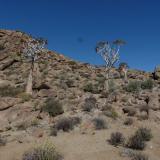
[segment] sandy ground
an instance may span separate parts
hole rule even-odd
[[[58,151],[64,156],[64,160],[119,160],[129,160],[129,158],[127,157],[122,157],[121,158],[120,153],[123,149],[122,147],[115,147],[111,145],[107,142],[107,139],[109,139],[111,133],[117,131],[117,130],[122,132],[127,137],[133,133],[136,127],[135,126],[129,127],[122,126],[122,127],[118,126],[118,122],[115,126],[109,129],[82,134],[77,131],[75,131],[68,133],[62,133],[64,132],[59,133],[57,137],[49,137],[38,138],[31,140],[31,138],[28,142],[20,143],[19,143],[15,141],[9,143],[8,142],[6,146],[0,148],[0,160],[22,160],[22,154],[30,148],[34,146],[46,142],[44,141],[49,141],[54,143]],[[149,125],[151,126],[154,137],[151,141],[147,143],[147,147],[146,148],[143,152],[149,155],[149,157],[153,160],[159,160],[160,158],[160,126],[155,123],[149,124],[151,123],[146,122],[146,125],[143,121],[143,125],[147,126]]]

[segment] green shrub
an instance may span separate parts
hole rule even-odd
[[[54,145],[50,143],[51,144],[47,143],[43,145],[42,146],[36,147],[29,151],[23,154],[23,156],[22,160],[61,160],[62,158],[62,157],[55,149]]]
[[[8,97],[6,96],[11,97],[15,97],[19,94],[23,92],[23,89],[22,88],[18,88],[11,86],[2,86],[4,87],[0,87],[0,96],[3,97]]]
[[[133,81],[129,82],[129,84],[125,87],[127,88],[125,88],[127,92],[136,92],[140,91],[141,87],[141,83],[138,81]]]
[[[102,74],[102,77],[97,77],[96,80],[99,84],[103,84],[104,86],[105,78]]]
[[[85,88],[83,88],[85,92],[93,92],[93,87],[92,83],[88,83],[88,84],[83,87]]]
[[[152,89],[154,85],[153,81],[150,79],[146,80],[141,83],[141,88],[144,89]]]
[[[115,82],[112,80],[111,79],[108,83],[109,87],[108,85],[109,88],[108,89],[109,93],[113,93],[116,89],[117,88]]]
[[[24,92],[25,93],[21,93],[17,96],[21,98],[23,102],[29,101],[32,97],[31,95]]]
[[[64,117],[60,119],[56,122],[55,128],[58,130],[64,130],[62,131],[67,132],[74,129],[74,126],[78,125],[81,121],[79,117]]]
[[[68,64],[71,65],[77,65],[77,62],[73,61],[68,61]]]
[[[90,92],[94,94],[98,94],[102,91],[99,89],[99,85],[98,84],[94,84],[94,85],[91,83],[86,84],[83,88],[84,92]]]
[[[105,78],[103,74],[99,73],[98,72],[97,77],[104,78]]]
[[[111,110],[105,111],[103,112],[105,116],[109,117],[115,120],[118,118],[118,114],[115,110],[114,108],[109,109]]]
[[[150,141],[153,136],[152,135],[151,130],[143,127],[142,127],[138,129],[135,134],[141,137],[142,137],[143,141]]]
[[[83,111],[89,112],[94,108],[96,108],[96,104],[97,100],[93,97],[92,96],[90,97],[85,99],[85,102],[82,106]]]
[[[112,133],[110,138],[109,143],[115,146],[118,146],[120,144],[124,144],[125,139],[122,133],[118,132],[114,132],[116,133]]]
[[[94,125],[96,130],[106,129],[107,128],[107,124],[105,120],[102,118],[97,117],[99,118],[94,118],[93,121]]]
[[[32,122],[30,123],[32,127],[33,125],[35,127],[39,125],[39,122],[37,118],[34,119],[30,121]]]
[[[43,111],[47,112],[49,115],[54,117],[55,116],[62,114],[64,111],[62,105],[56,100],[52,98],[48,98],[46,101],[44,106],[42,107]]]

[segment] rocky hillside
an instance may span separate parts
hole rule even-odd
[[[139,127],[145,127],[151,129],[153,137],[150,142],[147,142],[142,154],[146,152],[150,159],[154,160],[158,160],[160,156],[160,139],[159,135],[160,111],[160,70],[158,66],[153,74],[148,72],[133,70],[128,70],[128,82],[125,82],[118,69],[113,68],[111,74],[111,78],[108,92],[104,91],[105,72],[103,67],[99,67],[74,61],[59,54],[46,49],[43,55],[43,59],[38,62],[40,72],[37,76],[36,70],[33,79],[33,95],[27,95],[24,90],[27,82],[27,78],[30,70],[30,63],[22,60],[23,48],[23,43],[32,38],[28,35],[19,31],[0,30],[0,159],[7,160],[20,160],[25,152],[38,140],[43,142],[47,139],[53,141],[65,159],[70,160],[74,159],[81,160],[91,160],[108,159],[105,157],[110,157],[110,159],[124,160],[134,158],[128,153],[137,154],[137,150],[143,150],[134,146],[128,144],[129,138]],[[117,131],[122,132],[126,138],[125,144],[115,148],[106,140],[110,138],[110,134]]]

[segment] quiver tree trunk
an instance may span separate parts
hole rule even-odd
[[[38,88],[41,84],[42,83],[42,79],[39,67],[38,63],[34,63],[33,74],[34,72],[33,76],[33,80],[34,78],[33,83],[34,88]]]
[[[109,90],[109,83],[110,73],[110,69],[107,68],[106,70],[106,74],[104,88],[107,93]]]
[[[42,81],[40,72],[38,63],[32,63],[32,64],[28,78],[26,88],[26,93],[32,95],[33,91],[33,88],[39,87],[40,86]]]
[[[128,71],[124,71],[124,79],[126,83],[128,81],[127,72]]]
[[[122,70],[124,74],[124,81],[127,82],[128,80],[127,73],[127,69],[123,68],[125,69]]]
[[[32,63],[31,67],[27,81],[26,89],[26,93],[32,95],[32,94],[33,90],[32,92],[33,84],[33,73],[34,63]]]

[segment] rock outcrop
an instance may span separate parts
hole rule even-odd
[[[154,73],[153,73],[155,81],[156,80],[160,80],[160,66],[157,66],[155,69]]]

